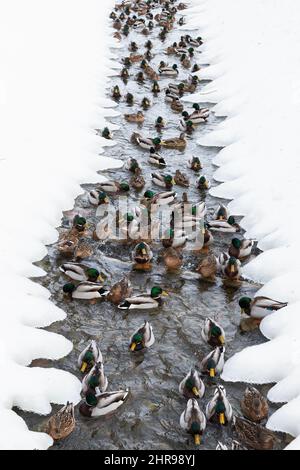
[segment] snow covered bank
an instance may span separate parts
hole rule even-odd
[[[62,210],[72,209],[74,198],[81,192],[80,183],[99,181],[97,170],[118,165],[116,161],[100,156],[105,140],[96,136],[93,129],[104,127],[105,117],[116,112],[107,108],[113,104],[103,98],[111,65],[108,47],[112,34],[108,24],[108,16],[114,0],[63,0],[26,0],[11,0],[0,4],[0,189],[1,212],[0,253],[0,302],[1,318],[0,341],[0,367],[2,377],[0,391],[0,449],[44,449],[51,445],[52,439],[45,434],[29,432],[24,422],[11,410],[12,406],[47,415],[51,410],[50,403],[64,403],[68,400],[79,401],[80,382],[69,373],[52,369],[26,368],[35,358],[57,359],[69,353],[73,346],[66,338],[38,329],[65,318],[65,313],[50,302],[48,291],[27,278],[42,275],[42,271],[31,264],[47,254],[46,245],[57,240],[56,228],[60,223]]]
[[[277,0],[192,0],[193,7],[189,10],[194,16],[189,24],[199,28],[205,39],[201,60],[203,64],[212,64],[199,75],[214,80],[191,99],[205,102],[210,101],[216,103],[215,112],[219,115],[228,117],[215,132],[206,134],[199,143],[203,145],[224,146],[214,161],[218,168],[214,178],[222,183],[211,191],[216,196],[232,199],[229,205],[231,213],[244,216],[242,222],[247,237],[257,239],[264,253],[244,267],[244,276],[265,284],[258,294],[289,302],[288,306],[265,319],[261,325],[262,332],[270,341],[262,345],[248,348],[227,361],[223,375],[226,380],[259,383],[278,382],[269,392],[269,399],[275,402],[289,402],[269,419],[268,426],[273,429],[288,432],[295,436],[300,435],[300,339],[298,329],[300,325],[300,288],[299,277],[300,271],[298,247],[299,227],[298,207],[300,192],[300,143],[298,138],[300,117],[300,4],[292,0],[284,2]],[[300,448],[299,436],[288,448]]]

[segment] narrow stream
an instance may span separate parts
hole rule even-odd
[[[109,390],[130,388],[130,395],[125,404],[111,417],[92,419],[83,418],[76,409],[77,428],[68,438],[54,445],[52,449],[194,449],[193,439],[179,427],[179,418],[186,405],[186,400],[178,393],[178,385],[191,367],[210,351],[210,347],[202,341],[200,332],[204,319],[209,316],[217,320],[226,331],[226,358],[250,345],[262,342],[263,338],[259,330],[242,335],[239,329],[240,311],[238,300],[243,294],[252,297],[260,286],[243,281],[238,287],[226,287],[220,277],[213,283],[200,282],[187,276],[185,272],[193,272],[204,254],[183,250],[184,261],[180,273],[168,273],[161,258],[162,244],[153,244],[154,257],[152,270],[145,272],[132,270],[131,252],[132,246],[111,241],[99,242],[90,237],[87,242],[92,249],[92,255],[84,260],[83,264],[95,267],[107,276],[106,285],[110,286],[127,274],[136,292],[145,292],[158,283],[170,294],[160,308],[151,312],[137,310],[126,312],[119,310],[109,302],[66,301],[61,288],[67,280],[59,270],[59,266],[67,260],[59,255],[56,244],[48,246],[48,254],[39,264],[48,274],[38,281],[51,292],[53,302],[68,313],[64,322],[51,325],[48,330],[62,334],[73,342],[74,348],[70,355],[59,361],[36,360],[31,366],[57,367],[68,371],[82,379],[77,363],[78,355],[92,338],[99,343],[104,359],[105,372],[109,382]],[[165,118],[167,124],[163,132],[163,138],[178,137],[180,114],[173,112],[164,99],[164,90],[171,81],[178,83],[187,78],[189,72],[181,66],[177,56],[165,56],[165,48],[185,34],[197,37],[200,33],[175,26],[164,42],[157,38],[159,28],[155,27],[148,38],[136,31],[132,31],[128,38],[122,37],[122,49],[117,50],[116,71],[107,87],[107,97],[111,95],[112,86],[119,85],[123,96],[118,105],[119,117],[111,119],[111,123],[118,125],[120,129],[114,132],[115,147],[107,147],[104,155],[126,161],[129,156],[137,159],[143,170],[146,186],[140,193],[132,189],[130,194],[133,204],[137,204],[144,191],[149,188],[157,192],[159,188],[151,185],[151,173],[158,170],[147,162],[148,153],[129,142],[134,130],[149,138],[158,135],[153,126],[158,116]],[[211,162],[220,149],[199,146],[196,141],[203,135],[214,130],[221,120],[211,112],[207,123],[198,126],[184,151],[162,149],[160,152],[167,162],[165,173],[175,174],[177,168],[190,177],[189,199],[194,202],[205,200],[209,216],[220,202],[208,193],[202,194],[195,186],[197,175],[187,168],[187,159],[192,156],[198,156],[203,166],[202,174],[206,174],[214,186],[213,175],[215,168]],[[144,44],[148,39],[152,40],[154,57],[150,64],[156,71],[162,59],[170,64],[177,63],[180,73],[176,80],[162,77],[159,83],[162,92],[156,97],[151,93],[152,81],[146,79],[144,84],[138,85],[134,76],[141,70],[139,62],[129,68],[130,78],[126,86],[119,75],[121,58],[129,55],[128,44],[134,40],[139,46],[139,53],[145,53]],[[80,213],[87,219],[92,231],[96,223],[96,209],[90,203],[86,194],[98,185],[84,185],[85,193],[75,200],[74,210],[64,214],[60,231],[70,228],[74,214]],[[132,333],[145,319],[151,322],[156,340],[153,346],[143,354],[133,354],[128,351],[128,342]],[[200,449],[215,449],[218,441],[229,442],[232,436],[230,428],[208,424]],[[124,114],[138,111],[140,102],[145,95],[154,103],[145,113],[145,123],[139,127],[124,120]],[[247,385],[224,383],[230,401],[236,414],[240,414],[240,399]],[[214,243],[211,250],[216,255],[228,249],[233,234],[214,233]],[[41,430],[46,418],[17,410],[32,430]],[[117,181],[130,180],[131,174],[125,169],[106,171],[106,176]],[[200,403],[203,410],[216,386],[205,379],[206,393]],[[131,108],[125,103],[124,96],[128,91],[135,96],[135,103]],[[179,201],[186,189],[175,186]],[[265,396],[270,386],[260,386],[260,390]],[[194,64],[201,53],[201,46],[195,53]],[[193,106],[187,102],[185,107],[189,112]],[[270,414],[277,408],[270,404]],[[201,81],[197,91],[206,83]],[[213,108],[208,102],[203,107]],[[285,445],[283,435],[280,447]]]

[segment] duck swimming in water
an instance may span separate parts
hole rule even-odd
[[[185,138],[185,134],[183,133],[181,133],[179,137],[180,138],[172,138],[164,140],[161,141],[161,146],[170,149],[177,149],[184,150],[187,144],[187,142]]]
[[[264,318],[269,315],[278,310],[287,306],[287,303],[274,300],[267,297],[262,296],[258,296],[253,299],[245,296],[245,297],[240,298],[239,303],[240,309],[241,307],[241,312],[251,317],[259,322]]]
[[[92,205],[97,206],[104,204],[109,204],[109,199],[105,191],[103,191],[96,189],[94,189],[89,192],[88,197],[89,201]]]
[[[206,418],[204,414],[201,410],[197,401],[194,397],[188,400],[185,411],[181,414],[180,419],[180,426],[190,434],[193,436],[196,445],[200,445],[202,436],[204,431],[206,427]]]
[[[68,277],[73,280],[81,282],[85,281],[94,282],[101,281],[99,282],[104,282],[103,277],[97,269],[81,265],[82,264],[76,263],[71,262],[69,263],[65,263],[59,267],[60,271],[64,273]]]
[[[198,373],[193,367],[182,381],[179,386],[179,393],[184,396],[184,397],[189,399],[191,398],[195,398],[199,399],[203,397],[205,392],[205,386]]]
[[[46,426],[46,432],[54,439],[52,440],[58,441],[64,439],[70,435],[74,430],[76,425],[74,413],[74,404],[69,402],[50,418]]]
[[[97,344],[95,340],[92,340],[85,348],[80,354],[78,360],[78,366],[80,370],[82,373],[86,373],[90,371],[94,365],[98,362],[103,362],[103,359],[101,351]]]
[[[136,123],[143,123],[145,119],[145,117],[142,111],[139,111],[135,114],[125,114],[124,117],[127,122]]]
[[[254,422],[259,423],[264,420],[268,418],[269,408],[268,403],[264,396],[254,387],[247,387],[245,391],[244,395],[241,401],[241,409],[244,416],[250,420]]]
[[[240,226],[236,223],[235,219],[233,216],[229,216],[228,220],[220,220],[222,219],[216,220],[212,220],[208,222],[208,227],[209,225],[210,229],[215,231],[227,233],[233,233],[238,232],[241,230]]]
[[[197,157],[193,157],[188,160],[188,167],[194,171],[197,172],[201,170],[202,168],[202,166],[199,158]]]
[[[175,183],[175,182],[172,176],[170,175],[162,175],[159,173],[152,173],[151,175],[153,184],[167,189],[171,189]]]
[[[225,347],[223,346],[218,346],[206,356],[203,358],[200,364],[200,369],[202,373],[202,374],[206,374],[213,378],[213,377],[218,376],[220,376],[223,370],[225,361],[224,357],[225,353]]]
[[[110,292],[101,285],[97,283],[91,282],[85,281],[87,282],[82,282],[76,286],[75,284],[71,283],[66,283],[63,287],[63,292],[67,295],[74,299],[87,300],[91,300],[104,299],[108,294]]]
[[[129,392],[128,390],[118,390],[120,391],[105,392],[98,395],[94,393],[88,393],[85,398],[85,401],[80,404],[79,409],[80,414],[86,417],[95,418],[107,415],[113,412],[126,402],[125,401],[128,396]]]
[[[104,368],[102,362],[97,362],[92,368],[85,376],[82,381],[82,393],[84,397],[91,389],[96,391],[96,393],[101,393],[105,392],[108,386],[108,380],[104,373]]]
[[[251,240],[241,240],[238,238],[233,238],[228,252],[230,256],[232,256],[238,259],[241,259],[250,256],[252,248],[254,244],[255,243]]]
[[[150,294],[142,294],[134,296],[127,298],[122,302],[118,306],[119,309],[126,310],[130,310],[137,309],[144,310],[155,309],[161,306],[162,302],[161,296],[169,295],[159,286],[155,286],[151,288]]]
[[[214,393],[213,398],[207,403],[206,408],[206,417],[208,421],[216,422],[222,425],[226,425],[231,422],[233,417],[233,413],[231,405],[229,401],[226,396],[226,391],[223,386],[219,385],[216,389]]]
[[[223,346],[225,343],[225,333],[223,328],[215,321],[210,318],[206,318],[204,325],[201,331],[201,335],[204,340],[205,341],[211,346],[215,348],[217,346]]]
[[[149,151],[149,153],[148,162],[156,166],[163,168],[165,168],[167,164],[166,163],[165,159],[158,153],[156,152],[154,147],[151,147]]]
[[[135,352],[142,351],[149,348],[150,347],[154,344],[155,340],[154,334],[153,333],[153,329],[151,325],[148,321],[145,321],[144,324],[139,327],[133,334],[130,339],[129,347],[130,351]]]

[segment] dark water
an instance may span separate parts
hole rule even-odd
[[[68,313],[65,322],[52,324],[47,330],[62,334],[74,342],[74,349],[68,357],[56,362],[40,360],[31,365],[54,366],[69,371],[81,379],[81,375],[77,368],[77,356],[92,338],[99,342],[104,358],[105,371],[109,381],[109,389],[130,388],[130,398],[111,418],[88,419],[81,417],[76,409],[77,426],[73,434],[52,449],[194,449],[193,440],[179,427],[179,418],[187,402],[178,392],[178,385],[189,369],[211,350],[203,341],[200,332],[203,321],[207,316],[214,318],[222,325],[226,333],[226,358],[247,346],[264,341],[259,331],[242,335],[238,328],[240,317],[238,298],[243,295],[253,296],[259,286],[245,282],[237,287],[225,287],[220,278],[213,284],[205,283],[190,279],[186,272],[192,272],[203,255],[184,251],[184,263],[180,273],[174,274],[167,273],[161,260],[161,245],[153,244],[154,258],[152,271],[144,273],[133,271],[130,257],[131,247],[114,242],[101,242],[89,239],[94,254],[83,263],[96,267],[107,276],[107,286],[128,275],[136,292],[143,292],[158,283],[171,294],[161,308],[152,312],[138,311],[123,312],[108,302],[100,302],[93,305],[83,301],[66,302],[62,294],[62,287],[66,280],[58,268],[66,260],[58,255],[56,244],[48,247],[48,256],[39,264],[49,273],[38,281],[50,290],[53,302]],[[118,70],[107,88],[108,96],[113,85],[118,84],[123,94],[128,91],[134,94],[137,103],[130,109],[122,99],[117,108],[121,116],[110,120],[121,127],[114,133],[114,140],[117,145],[106,149],[104,156],[112,156],[125,161],[129,156],[137,159],[142,167],[147,189],[151,187],[150,173],[157,170],[147,162],[148,152],[138,148],[130,143],[130,136],[134,130],[146,136],[156,136],[154,125],[156,118],[161,115],[168,121],[163,138],[179,135],[179,114],[174,113],[164,101],[163,89],[175,79],[170,78],[160,79],[161,94],[154,98],[151,92],[152,81],[146,80],[145,85],[138,85],[133,76],[140,70],[138,64],[130,68],[131,77],[126,87],[118,75]],[[215,129],[220,121],[212,111],[207,123],[198,127],[184,152],[162,149],[161,153],[166,160],[168,165],[164,172],[174,174],[178,168],[190,177],[189,199],[196,202],[205,199],[209,213],[220,203],[208,193],[201,195],[195,186],[196,175],[187,168],[186,162],[191,155],[199,156],[204,168],[201,174],[206,174],[212,182],[215,169],[211,161],[220,149],[202,147],[197,144],[198,138]],[[132,332],[145,320],[150,320],[156,339],[155,344],[143,355],[136,355],[128,352],[128,341]],[[198,35],[198,31],[172,31],[164,44],[157,38],[158,29],[156,27],[150,37],[155,45],[154,50],[155,56],[151,64],[155,70],[162,59],[172,64],[180,62],[174,56],[165,56],[163,50],[182,34]],[[200,449],[215,449],[217,441],[228,442],[231,436],[231,430],[208,424]],[[126,124],[122,114],[137,111],[143,96],[148,96],[153,102],[153,106],[147,111],[144,125],[138,130],[136,124]],[[86,216],[92,229],[96,221],[94,209],[84,194],[75,200],[74,211]],[[247,385],[226,383],[227,394],[236,414],[240,413],[239,401]],[[134,40],[141,46],[138,53],[146,51],[143,46],[147,38],[135,32],[121,42],[125,49],[118,52],[119,58],[129,55],[127,48],[129,41]],[[214,234],[215,242],[211,250],[216,254],[227,249],[232,236],[228,234]],[[46,418],[28,413],[20,412],[31,430],[40,430]],[[107,176],[118,181],[130,178],[131,174],[125,169],[106,171]],[[215,387],[206,381],[206,395],[200,402],[203,410]],[[73,213],[65,213],[61,228],[69,228]],[[188,72],[179,65],[180,74],[176,82],[186,79]],[[140,194],[132,190],[131,198],[134,204],[139,200]],[[180,199],[183,189],[176,185],[176,191]],[[259,389],[266,395],[269,387],[263,386]],[[85,185],[84,189],[88,191],[95,185]],[[195,61],[200,55],[201,47],[196,54]],[[270,413],[276,408],[270,403]],[[153,191],[159,191],[158,187],[153,186]],[[201,82],[198,91],[206,83]],[[185,109],[192,109],[189,103]],[[117,59],[116,70],[120,67]]]

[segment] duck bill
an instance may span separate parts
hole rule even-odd
[[[201,443],[201,436],[199,434],[195,434],[194,437],[195,446],[196,445],[200,445]]]
[[[212,367],[209,371],[210,378],[211,377],[215,377],[215,369],[213,368]]]
[[[233,273],[234,273],[235,269],[235,267],[236,266],[232,265],[230,267],[230,272]]]
[[[173,178],[171,182],[173,186],[174,185],[176,184],[176,183],[174,179]]]
[[[219,216],[218,220],[222,221],[223,219],[224,221],[224,217],[222,215],[220,216]]]
[[[244,309],[242,308],[241,307],[240,313],[243,314],[245,313]]]
[[[102,282],[104,282],[104,279],[100,274],[97,279],[97,281]]]
[[[206,183],[204,185],[207,190],[209,186],[208,187],[208,182],[204,182]]]
[[[219,421],[221,425],[225,425],[225,415],[224,413],[220,413],[219,417]]]
[[[135,351],[136,345],[136,343],[132,343],[130,346],[130,350],[133,351]]]
[[[199,397],[199,392],[197,388],[198,387],[193,387],[192,390],[193,394],[197,397]]]
[[[109,203],[109,199],[107,197],[104,199],[104,203],[107,204]]]
[[[220,338],[218,338],[221,344],[223,345],[225,342],[224,336],[222,335],[220,336],[218,337]]]
[[[166,297],[170,295],[165,291],[163,291],[161,295],[165,297]]]
[[[83,374],[84,373],[88,365],[86,362],[83,362],[80,370]]]
[[[142,249],[141,251],[143,255],[146,255],[147,253],[146,249]]]

